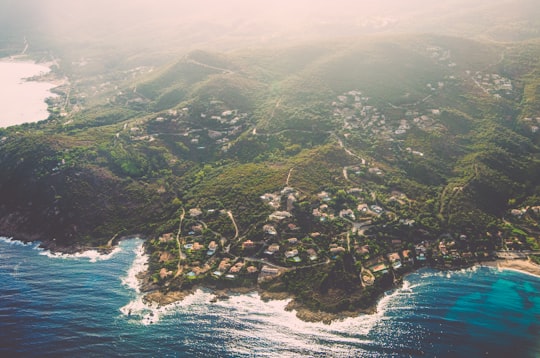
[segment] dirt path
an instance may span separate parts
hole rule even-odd
[[[181,265],[182,260],[186,258],[185,254],[182,252],[181,247],[180,237],[181,233],[182,225],[185,215],[185,210],[186,209],[182,208],[182,213],[180,216],[180,221],[178,230],[176,238],[177,243],[179,252],[179,257],[177,267],[177,271],[174,277],[175,278],[182,274],[183,269],[182,264]]]
[[[107,247],[112,247],[114,240],[118,237],[119,233],[116,233],[107,243]]]
[[[239,235],[239,230],[233,215],[231,211],[227,211],[227,214],[231,220],[235,228],[235,235],[232,239],[232,241],[237,239]]]
[[[335,134],[333,134],[337,140],[340,147],[349,155],[360,160],[362,165],[366,165],[366,160],[363,158],[357,155],[347,148],[345,146],[341,138],[340,138]]]
[[[273,108],[270,116],[270,120],[273,119],[276,109],[279,108],[280,104],[282,100],[282,97],[280,97],[277,101],[274,107]]]
[[[203,67],[210,69],[221,71],[224,73],[229,74],[234,74],[234,71],[227,69],[214,66],[199,62],[199,61],[189,58],[187,58],[187,62]]]
[[[294,169],[295,168],[291,168],[289,171],[286,181],[286,186],[290,186],[289,183],[291,175]]]
[[[344,178],[348,181],[350,181],[349,177],[348,176],[348,167],[343,167],[343,174]]]

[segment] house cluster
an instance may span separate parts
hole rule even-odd
[[[291,237],[287,238],[286,236],[282,238],[276,243],[277,238],[269,238],[259,244],[266,248],[263,250],[263,256],[267,259],[280,263],[281,261],[296,264],[303,262],[303,257],[310,261],[316,261],[318,257],[317,251],[311,247],[306,247],[302,241],[295,237]]]
[[[427,255],[440,264],[444,264],[445,267],[450,267],[455,266],[456,262],[460,266],[464,262],[470,262],[478,260],[486,260],[492,258],[492,253],[490,253],[487,247],[483,246],[477,247],[474,252],[469,249],[468,245],[464,244],[467,240],[467,235],[461,234],[455,238],[452,238],[449,234],[445,234],[440,240],[430,243],[426,241],[416,245],[417,260],[427,261]]]
[[[324,191],[321,192],[317,194],[317,196],[320,201],[320,205],[312,210],[312,215],[317,218],[321,221],[331,220],[335,218],[335,216],[333,212],[331,212],[327,203],[332,200],[331,199],[330,194]]]
[[[206,136],[220,146],[222,151],[227,151],[229,147],[229,142],[245,130],[247,121],[249,116],[247,113],[241,113],[236,109],[225,109],[222,102],[218,101],[211,101],[212,107],[208,110],[199,114],[200,118],[210,125],[202,129],[206,130]]]
[[[405,112],[405,117],[411,123],[418,128],[422,130],[430,132],[437,131],[443,129],[443,126],[437,120],[441,113],[440,109],[430,109],[423,112],[409,110]]]
[[[524,215],[528,214],[532,214],[538,216],[540,216],[540,206],[527,206],[525,207],[519,208],[515,208],[510,210],[510,214],[513,218],[517,218],[519,219],[523,217]]]
[[[234,260],[230,258],[226,257],[221,260],[216,270],[212,274],[213,276],[218,278],[223,276],[227,279],[235,279],[238,274],[242,273],[251,274],[255,274],[259,272],[259,269],[254,265],[252,265],[241,259]]]
[[[293,188],[286,186],[280,192],[274,193],[266,193],[259,198],[272,207],[275,211],[269,215],[267,223],[262,227],[263,235],[263,241],[255,243],[250,240],[246,240],[241,246],[245,249],[253,249],[259,246],[263,248],[262,253],[266,258],[279,263],[284,263],[297,264],[303,262],[311,262],[319,260],[318,248],[299,239],[300,229],[294,221],[293,212],[294,206],[299,196],[299,192]],[[328,193],[323,192],[318,195],[322,202],[331,200]],[[308,238],[312,239],[320,236],[319,232],[310,233]],[[325,210],[325,204],[321,204],[322,210]]]
[[[228,150],[230,142],[241,134],[247,127],[249,117],[249,113],[242,113],[237,109],[229,109],[220,101],[211,101],[209,108],[202,112],[196,113],[191,107],[185,107],[181,109],[169,110],[148,121],[144,127],[131,127],[129,133],[132,140],[139,140],[150,141],[154,140],[161,135],[173,135],[178,136],[180,142],[187,148],[202,150],[211,147],[217,147],[224,151]]]
[[[358,188],[348,189],[347,193],[355,196],[358,202],[360,202],[355,209],[345,208],[339,210],[335,210],[328,205],[332,200],[332,196],[328,192],[324,191],[317,194],[319,201],[317,206],[312,209],[312,215],[316,218],[323,222],[329,220],[333,220],[338,217],[350,221],[354,222],[358,219],[368,216],[379,216],[384,211],[379,205],[372,205],[371,208],[368,204],[361,202],[364,200],[359,196],[364,192]]]
[[[456,244],[454,240],[449,241],[441,240],[439,243],[438,248],[440,253],[443,257],[445,259],[458,259],[462,256],[460,254],[456,248]]]
[[[46,101],[49,106],[49,110],[53,116],[65,117],[69,114],[79,112],[83,110],[86,104],[87,99],[108,93],[112,95],[106,98],[107,103],[112,104],[132,107],[136,107],[148,102],[148,100],[135,91],[121,91],[113,82],[117,81],[118,76],[125,78],[136,78],[151,71],[150,67],[141,66],[118,73],[114,72],[108,75],[101,75],[96,77],[92,77],[69,84],[67,78],[57,78],[58,73],[51,72],[39,76],[48,82],[53,81],[60,84],[52,91],[58,95],[49,97]],[[82,58],[71,63],[75,66],[82,67],[87,65],[89,60]],[[74,122],[71,120],[63,124],[66,125]]]
[[[402,250],[400,251],[392,252],[385,255],[380,255],[374,258],[368,260],[364,263],[364,267],[371,273],[376,277],[389,272],[390,268],[397,270],[401,268],[405,265],[411,265],[414,263],[413,254],[411,250]]]
[[[269,216],[269,221],[274,222],[280,222],[284,220],[292,217],[292,212],[294,205],[298,198],[299,193],[295,189],[291,187],[286,187],[278,193],[266,193],[259,198],[276,210],[271,214]],[[279,210],[282,206],[282,198],[286,198],[285,201],[285,210]],[[266,225],[265,228],[268,228],[272,225]],[[266,233],[267,230],[263,228]]]
[[[429,54],[431,58],[442,64],[444,64],[451,68],[456,66],[457,64],[456,63],[452,61],[451,55],[451,51],[447,49],[445,49],[439,46],[430,46],[426,48],[426,50]]]
[[[523,119],[523,121],[529,128],[532,133],[538,133],[540,129],[540,117],[534,117],[536,118],[529,117],[527,117]]]
[[[335,120],[343,122],[343,129],[347,132],[358,130],[372,134],[385,141],[393,141],[398,140],[415,126],[423,130],[432,131],[442,127],[434,118],[440,115],[440,109],[430,109],[422,113],[412,109],[404,110],[403,118],[393,119],[388,117],[380,110],[376,107],[369,104],[370,97],[363,96],[361,91],[354,90],[345,93],[337,97],[337,101],[332,102],[333,109],[333,115]],[[444,82],[439,82],[436,84],[427,84],[433,90],[437,90],[444,87]],[[409,149],[416,155],[423,156],[423,153]],[[392,105],[395,109],[401,108]],[[346,138],[350,133],[345,133]]]
[[[474,73],[473,78],[474,82],[486,92],[492,94],[496,98],[502,98],[503,95],[508,96],[512,95],[514,90],[513,85],[511,80],[498,74],[486,74],[478,71]]]
[[[276,210],[269,217],[268,221],[262,228],[264,241],[257,244],[264,249],[259,252],[274,263],[282,264],[288,262],[293,264],[303,262],[307,264],[318,260],[320,256],[319,250],[324,250],[324,255],[332,259],[348,251],[354,252],[357,257],[370,254],[369,246],[350,239],[346,233],[332,237],[327,237],[318,232],[308,233],[306,239],[298,240],[298,235],[302,235],[295,223],[291,211],[281,209],[286,205],[284,197],[290,198],[291,193],[296,199],[297,192],[290,188],[285,188],[281,193],[266,193],[260,198]],[[376,203],[366,204],[363,199],[372,198],[370,194],[359,188],[347,189],[347,194],[355,198],[356,205],[352,208],[342,207],[336,207],[335,199],[338,197],[328,191],[322,191],[316,194],[317,200],[312,205],[312,214],[315,219],[324,222],[341,218],[351,223],[353,233],[364,232],[365,228],[371,226],[371,218],[381,216],[386,210]],[[415,256],[411,251],[406,250],[385,258],[385,264],[375,267],[375,273],[383,272],[385,268],[391,267],[396,270],[404,263],[412,263]],[[408,199],[406,195],[395,190],[389,194],[388,202],[396,202],[403,205],[407,203]],[[249,240],[244,242],[243,247],[251,249],[258,245]],[[414,225],[414,220],[404,219],[402,223],[409,226]],[[395,240],[395,250],[399,250],[402,246],[401,240]],[[317,241],[319,245],[306,244]]]
[[[362,96],[362,92],[357,90],[353,90],[337,96],[337,101],[332,102],[332,106],[334,107],[333,114],[334,118],[339,121],[343,121],[343,130],[350,130],[361,129],[365,130],[370,129],[374,132],[378,132],[380,127],[384,126],[386,123],[386,119],[375,106],[368,105],[369,97]]]

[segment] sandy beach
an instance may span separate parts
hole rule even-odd
[[[496,263],[498,268],[502,269],[506,269],[518,271],[540,277],[540,266],[528,260],[514,259],[516,260],[497,260]]]

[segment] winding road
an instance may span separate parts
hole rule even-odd
[[[235,236],[230,240],[232,241],[236,240],[238,238],[239,234],[239,230],[233,215],[231,211],[227,211],[227,214],[231,220],[235,228]]]
[[[178,230],[176,238],[177,243],[179,252],[179,257],[177,267],[177,271],[174,277],[175,278],[179,276],[182,272],[183,271],[181,262],[186,258],[185,254],[182,252],[181,247],[180,237],[181,233],[182,225],[185,215],[185,210],[186,209],[182,208],[182,213],[180,216],[180,221]]]

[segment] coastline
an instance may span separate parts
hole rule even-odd
[[[207,303],[210,304],[220,301],[227,300],[234,295],[243,295],[255,292],[258,294],[260,300],[264,302],[275,300],[290,300],[285,307],[285,311],[295,311],[297,318],[304,322],[314,323],[321,322],[325,324],[330,324],[335,321],[341,321],[348,318],[354,318],[364,314],[369,316],[378,312],[377,307],[381,299],[385,295],[381,295],[371,306],[366,309],[359,309],[352,311],[345,311],[337,313],[333,313],[321,311],[313,311],[295,300],[295,296],[286,292],[280,292],[276,293],[263,290],[259,287],[238,287],[218,289],[203,285],[199,285],[188,290],[163,292],[158,289],[147,291],[143,290],[143,302],[151,305],[156,304],[158,308],[165,308],[170,305],[180,302],[192,295],[199,289],[210,289],[213,296]],[[141,288],[145,284],[141,281]],[[143,279],[143,275],[141,275],[140,279]]]
[[[515,259],[511,260],[505,259],[507,260],[500,260],[489,262],[493,264],[484,266],[490,266],[495,267],[501,270],[510,270],[540,278],[540,265],[535,264],[529,259]]]
[[[297,301],[293,294],[286,292],[271,292],[258,287],[238,287],[218,288],[211,285],[200,284],[185,290],[168,290],[164,293],[159,286],[149,282],[149,274],[148,270],[137,273],[139,288],[143,294],[143,302],[150,304],[156,304],[158,308],[169,306],[181,301],[194,294],[197,289],[203,288],[212,290],[213,297],[207,304],[211,304],[219,300],[227,300],[232,295],[239,295],[257,292],[261,300],[265,302],[276,300],[289,300],[284,310],[296,312],[296,317],[305,322],[320,322],[327,324],[349,318],[353,318],[362,315],[369,315],[376,314],[378,305],[385,293],[382,293],[368,308],[334,313],[319,311],[314,311],[305,307],[302,303]],[[101,254],[109,254],[116,248],[121,241],[134,238],[143,238],[139,234],[114,238],[114,245],[110,246],[94,247],[86,247],[82,245],[76,245],[69,247],[58,247],[52,241],[22,240],[5,236],[7,240],[20,242],[26,245],[38,243],[41,248],[48,250],[52,253],[78,254],[93,250],[97,250]],[[499,270],[510,270],[540,278],[540,265],[535,264],[529,259],[499,259],[479,262],[463,268],[469,268],[473,266],[495,268]],[[399,289],[403,283],[395,285],[393,289]],[[416,271],[416,269],[407,273],[407,275]],[[444,269],[433,267],[435,269]]]
[[[53,254],[69,254],[67,255],[80,254],[89,251],[94,250],[101,254],[109,254],[118,247],[122,241],[138,238],[144,241],[148,238],[142,234],[137,234],[121,236],[115,236],[106,243],[99,246],[90,246],[79,243],[75,243],[72,245],[67,246],[56,243],[56,239],[44,239],[41,235],[20,233],[16,235],[13,232],[10,228],[5,229],[2,225],[2,221],[0,219],[0,228],[4,229],[0,234],[1,237],[26,244],[37,244],[39,248],[50,251]]]
[[[30,58],[5,58],[0,58],[0,63],[2,66],[2,78],[6,83],[8,91],[3,93],[3,111],[0,128],[5,128],[19,125],[27,123],[34,123],[46,120],[51,116],[50,108],[47,102],[47,99],[58,97],[54,90],[66,83],[66,79],[61,79],[51,69],[53,63],[49,62],[44,62],[40,63]],[[4,67],[8,67],[7,71]]]
[[[182,300],[194,293],[197,288],[203,288],[212,289],[213,298],[208,303],[210,304],[219,300],[224,300],[228,299],[230,295],[239,294],[246,294],[252,292],[257,292],[261,300],[266,302],[273,300],[290,300],[286,305],[285,310],[290,311],[296,311],[296,317],[305,322],[330,324],[335,321],[341,321],[347,318],[353,318],[363,315],[372,315],[378,313],[378,306],[385,293],[380,294],[377,298],[368,308],[349,311],[344,311],[337,313],[333,313],[321,311],[314,311],[305,307],[302,303],[298,302],[293,294],[285,292],[273,292],[267,291],[259,287],[235,287],[218,289],[203,284],[188,290],[182,291],[172,291],[165,293],[161,292],[154,286],[150,290],[145,292],[145,301],[155,303],[159,306],[173,304]],[[475,266],[480,267],[491,267],[500,270],[509,270],[540,278],[540,266],[528,260],[523,259],[505,260],[500,259],[496,260],[484,261],[461,267],[467,269]],[[422,266],[440,270],[452,270],[458,268],[442,268],[434,266]],[[397,290],[403,286],[402,280],[389,291]],[[417,271],[417,268],[404,274],[404,277]],[[143,281],[144,275],[141,275],[140,280],[141,287],[144,285]]]

